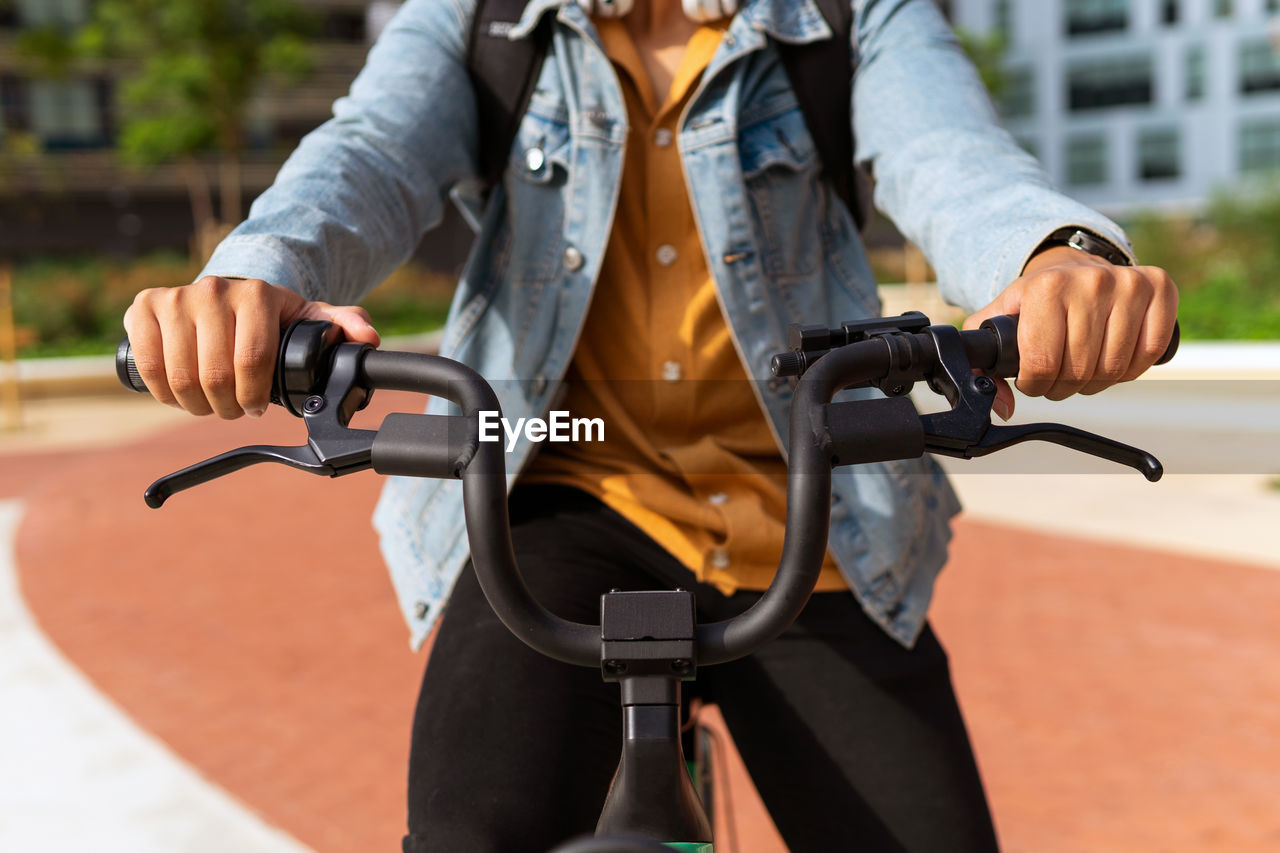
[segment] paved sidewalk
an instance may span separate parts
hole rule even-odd
[[[146,426],[143,440],[70,452],[63,444],[0,457],[0,496],[20,497],[27,510],[15,541],[23,595],[45,636],[138,726],[215,784],[314,851],[395,850],[403,818],[404,763],[413,697],[424,658],[405,653],[405,638],[368,523],[379,480],[368,474],[331,481],[264,466],[176,497],[159,513],[142,506],[141,489],[156,476],[239,444],[299,441],[299,422],[275,411],[261,422],[198,421]],[[1272,851],[1280,848],[1280,701],[1280,639],[1273,614],[1280,611],[1280,572],[1188,554],[1187,518],[1209,527],[1253,517],[1232,538],[1273,542],[1276,494],[1241,479],[1190,478],[1155,487],[1130,474],[1099,477],[990,475],[990,496],[981,497],[974,474],[956,478],[970,508],[997,506],[986,519],[962,518],[933,617],[946,645],[1007,851]],[[1149,514],[1127,526],[1165,525],[1142,547],[1027,530],[1029,504],[1059,501],[1068,532],[1097,534],[1134,506]],[[761,815],[740,804],[737,853],[776,852]],[[147,813],[159,824],[189,828],[202,819],[185,805]],[[128,798],[148,785],[105,771],[107,796]],[[0,817],[23,793],[0,784]],[[396,395],[379,395],[373,417],[397,403]],[[179,839],[168,850],[198,850]]]
[[[97,853],[224,853],[232,850],[247,853],[305,853],[306,848],[259,820],[249,809],[212,785],[153,736],[136,725],[62,657],[36,626],[22,600],[10,547],[21,516],[21,503],[0,500],[0,756],[0,850],[29,853],[93,850]]]

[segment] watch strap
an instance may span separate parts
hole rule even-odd
[[[1041,245],[1037,251],[1056,246],[1067,246],[1102,258],[1115,265],[1132,266],[1130,256],[1110,241],[1090,231],[1074,226],[1069,226],[1054,231]]]

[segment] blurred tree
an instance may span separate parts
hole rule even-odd
[[[292,0],[97,0],[88,23],[66,34],[51,28],[30,30],[23,35],[20,51],[43,63],[45,75],[65,74],[76,62],[108,60],[119,64],[117,149],[127,164],[143,167],[175,162],[186,180],[197,231],[197,254],[207,255],[220,233],[242,219],[240,163],[244,149],[250,100],[265,82],[297,83],[312,69],[305,37],[312,28],[312,18]],[[198,158],[204,152],[217,154],[221,221],[215,216],[209,179]]]
[[[1004,32],[997,30],[984,34],[978,34],[957,28],[956,34],[964,51],[976,67],[983,83],[994,101],[998,103],[1004,97],[1007,87],[1007,73],[1003,64],[1008,47],[1008,39]]]

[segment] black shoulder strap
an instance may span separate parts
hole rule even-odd
[[[477,108],[480,177],[491,187],[500,181],[519,125],[534,90],[538,73],[550,43],[552,15],[544,15],[534,32],[524,39],[512,41],[506,36],[521,17],[527,0],[478,0],[471,30],[468,54],[468,69],[472,79]]]
[[[859,228],[865,227],[870,212],[868,192],[853,167],[855,143],[850,122],[852,87],[849,50],[852,19],[851,4],[846,0],[814,0],[834,33],[832,39],[806,44],[791,44],[774,41],[818,152],[825,173],[838,195],[852,213]]]

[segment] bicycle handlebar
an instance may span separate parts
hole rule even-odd
[[[989,416],[995,385],[986,375],[973,375],[973,367],[1003,377],[1017,374],[1016,318],[994,317],[977,330],[960,332],[949,326],[931,326],[921,314],[844,325],[838,331],[805,326],[793,335],[793,352],[775,358],[775,373],[795,361],[801,370],[790,413],[787,507],[782,555],[774,581],[753,606],[733,619],[696,626],[698,665],[721,663],[745,656],[782,633],[799,615],[815,585],[827,550],[832,468],[838,465],[920,456],[927,451],[971,458],[1037,437],[1132,465],[1153,480],[1160,476],[1159,462],[1139,450],[1059,425],[991,426]],[[332,477],[371,466],[378,473],[461,478],[471,558],[483,591],[504,625],[529,646],[560,661],[589,666],[601,664],[601,628],[562,619],[546,610],[531,594],[514,559],[508,514],[505,456],[501,443],[479,441],[478,412],[501,412],[497,395],[481,375],[459,363],[439,356],[377,351],[365,345],[331,343],[328,330],[302,321],[283,334],[274,399],[307,421],[310,443],[298,448],[242,448],[161,479],[148,490],[147,503],[158,507],[170,493],[253,462],[275,461]],[[348,430],[348,418],[379,388],[440,396],[458,405],[463,416],[390,415],[379,432]],[[950,412],[919,417],[903,395],[919,380],[927,381],[953,404]],[[831,400],[842,388],[878,384],[891,399],[832,404]],[[118,372],[128,388],[143,390],[126,341],[118,351]],[[328,369],[316,366],[328,357]]]

